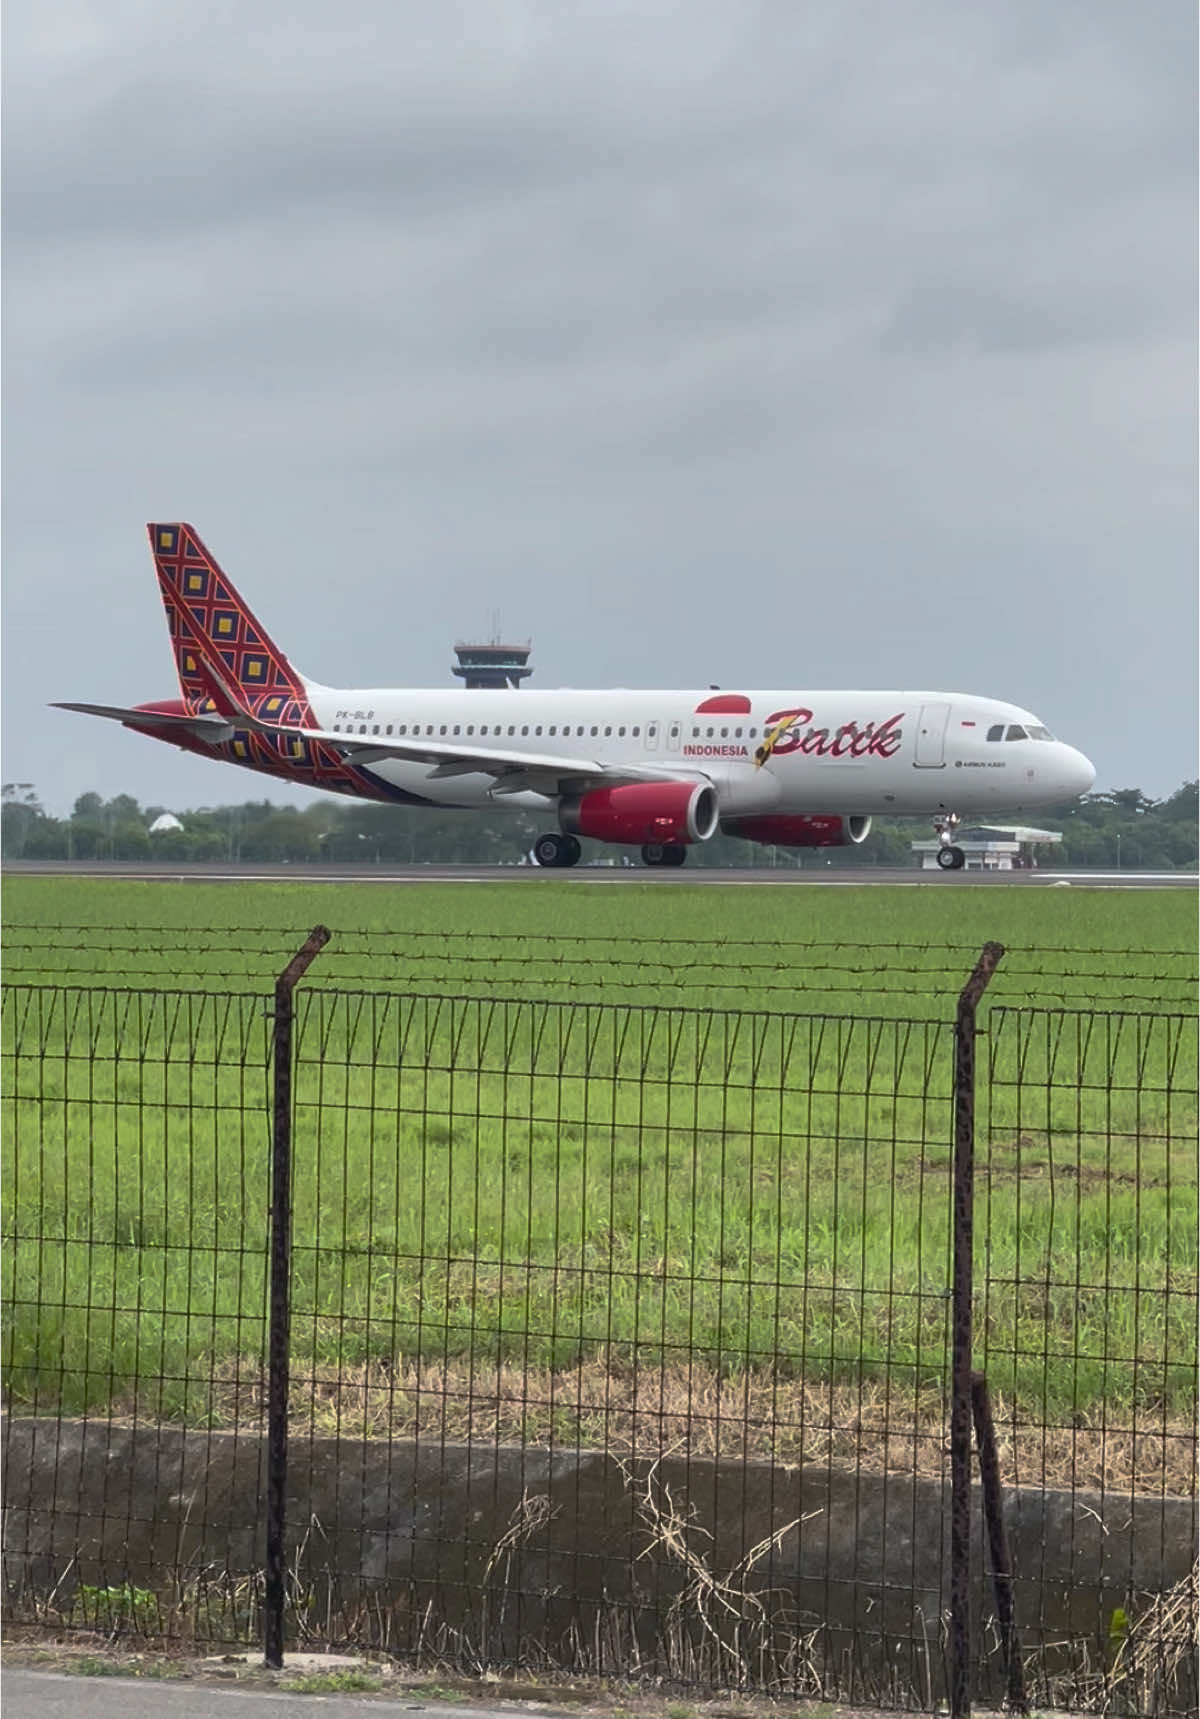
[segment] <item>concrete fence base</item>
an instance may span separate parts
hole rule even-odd
[[[295,1630],[410,1653],[426,1648],[479,1662],[537,1664],[611,1674],[645,1670],[681,1678],[933,1703],[945,1696],[944,1617],[949,1595],[949,1483],[833,1469],[676,1458],[622,1460],[600,1452],[496,1446],[297,1439],[289,1455],[289,1568]],[[253,1435],[12,1417],[3,1425],[4,1568],[10,1615],[84,1616],[87,1598],[128,1585],[212,1639],[195,1596],[219,1582],[248,1596],[238,1629],[251,1631],[262,1569],[266,1439]],[[1018,1625],[1039,1700],[1108,1685],[1123,1639],[1150,1598],[1188,1579],[1197,1538],[1194,1500],[1019,1488],[1005,1496]],[[1004,1688],[978,1526],[973,1579],[978,1695],[999,1699]]]

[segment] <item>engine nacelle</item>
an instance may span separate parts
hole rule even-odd
[[[681,781],[662,781],[599,789],[559,802],[559,822],[565,832],[613,843],[640,844],[687,844],[708,840],[718,827],[718,801],[712,784]]]
[[[777,814],[773,815],[749,816],[724,821],[723,833],[760,843],[785,847],[812,848],[861,844],[869,834],[872,819],[868,816],[812,815]]]

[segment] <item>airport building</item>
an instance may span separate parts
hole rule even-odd
[[[527,665],[531,650],[531,640],[521,644],[505,644],[495,639],[486,643],[457,643],[454,648],[458,661],[451,671],[469,688],[500,690],[506,687],[519,688],[522,681],[530,677],[533,671]]]

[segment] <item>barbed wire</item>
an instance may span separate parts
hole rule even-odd
[[[520,943],[527,946],[532,935],[542,944],[572,943],[630,947],[696,947],[696,936],[671,937],[562,932],[427,929],[395,931],[355,927],[334,930],[339,943],[350,938],[375,944],[426,942],[471,942]],[[48,936],[84,933],[98,937],[122,934],[140,939],[134,948],[145,949],[147,937],[183,939],[182,945],[163,946],[167,953],[206,933],[221,937],[303,940],[311,927],[307,925],[215,925],[211,926],[26,922],[9,920],[2,929],[6,942],[13,931]],[[936,953],[941,956],[977,956],[979,944],[900,940],[884,942],[840,939],[732,938],[706,937],[706,948],[761,950],[765,940],[778,949],[858,951],[876,953],[891,951]],[[1070,945],[1019,944],[1006,946],[1006,963],[1025,955],[1093,956],[1104,959],[1176,959],[1197,962],[1196,949]],[[330,945],[322,959],[336,952]]]
[[[723,961],[707,949],[695,960],[626,956],[621,944],[606,944],[604,954],[577,953],[571,958],[574,967],[600,970],[606,983],[628,983],[628,974],[653,973],[676,979],[680,974],[705,973],[741,980],[747,975],[788,976],[802,983],[826,975],[868,979],[879,976],[953,980],[963,967],[939,949],[937,964],[919,965],[880,961],[890,950],[884,947],[874,950],[872,960],[856,965],[847,960],[807,962],[800,966],[785,960]],[[367,977],[419,977],[433,960],[452,957],[458,967],[487,966],[490,975],[503,966],[520,966],[520,977],[530,978],[545,967],[561,967],[562,955],[541,953],[541,947],[556,940],[539,939],[539,951],[531,954],[526,944],[520,952],[474,951],[381,951],[381,967]],[[148,958],[173,959],[183,951],[183,945],[148,945],[144,942],[81,947],[9,941],[4,947],[9,955],[66,957],[64,971],[93,972],[88,963],[101,954],[141,956],[141,964],[116,967],[106,964],[103,971],[111,973],[156,973]],[[1007,962],[997,975],[997,983],[1039,980],[1101,982],[1119,978],[1177,986],[1195,985],[1197,973],[1114,973],[1110,970],[1051,966],[1030,967]],[[245,950],[246,961],[240,969],[197,967],[197,974],[246,973],[254,962],[276,962],[280,954],[276,949]],[[323,955],[322,972],[336,963],[360,959],[364,951],[329,947]],[[40,970],[33,960],[15,963],[18,972]],[[385,962],[402,963],[400,972],[387,973]],[[861,954],[868,946],[841,946]],[[822,951],[838,947],[824,944]]]
[[[850,985],[828,982],[813,986],[758,984],[750,988],[733,979],[727,983],[682,979],[673,975],[669,981],[674,992],[738,992],[756,997],[849,996],[882,999],[917,997],[930,1001],[930,985]],[[1097,999],[1092,991],[1038,989],[1036,997],[1021,1000],[1033,1008],[1052,1001],[1077,1012],[1108,1013],[1134,1005],[1186,1009],[1194,1006],[1196,996],[1118,992]],[[491,984],[494,997],[494,980],[465,978],[459,973],[419,973],[384,975],[376,971],[310,975],[308,983],[312,989],[329,990],[350,986],[377,991],[400,984],[446,986],[439,996],[455,996],[454,986]],[[529,985],[577,992],[648,989],[652,983],[614,977],[608,980],[540,974],[526,976]],[[100,972],[74,969],[62,975],[68,981],[90,979],[96,982],[86,987],[93,990],[141,988],[113,983],[117,981],[152,980],[164,977],[160,969],[131,967]],[[183,994],[201,992],[209,981],[253,982],[256,977],[271,979],[271,974],[255,975],[242,968],[208,968],[196,973]],[[992,984],[993,1001],[1010,1000],[1005,988]],[[496,999],[510,1002],[535,1001],[540,999],[512,994]],[[946,986],[946,997],[957,996],[957,975]],[[32,966],[17,970],[17,974],[45,974],[45,969]],[[52,983],[38,988],[70,988]],[[487,995],[467,1000],[487,1001]]]
[[[840,948],[871,959],[796,963],[782,959],[721,959],[725,951],[707,944],[696,959],[632,956],[622,944],[603,944],[604,954],[562,949],[562,940],[540,939],[535,953],[525,941],[517,953],[498,949],[452,949],[443,943],[436,951],[378,951],[378,967],[355,977],[381,982],[425,975],[432,961],[452,959],[458,968],[487,968],[490,977],[507,968],[519,968],[519,974],[498,976],[506,983],[539,979],[544,968],[559,968],[567,960],[574,970],[598,971],[604,984],[637,983],[639,975],[654,975],[671,983],[687,983],[682,976],[706,973],[709,983],[759,983],[786,976],[790,987],[821,988],[831,976],[871,981],[883,975],[891,991],[895,980],[914,978],[951,985],[963,974],[964,964],[943,951],[926,951],[938,959],[924,965],[885,960],[891,949],[864,945],[811,945],[815,953]],[[135,943],[79,946],[10,940],[2,944],[8,975],[45,970],[47,956],[54,956],[53,969],[79,976],[104,971],[94,965],[99,956],[139,956],[139,964],[121,967],[122,972],[157,976],[161,969],[150,965],[150,957],[173,961],[183,952],[196,956],[193,945]],[[996,980],[1007,989],[1016,983],[1079,982],[1085,985],[1111,985],[1112,980],[1131,980],[1155,987],[1187,987],[1181,1000],[1190,1000],[1199,978],[1194,963],[1188,971],[1114,971],[1108,960],[1101,966],[1029,966],[1016,959],[1007,960]],[[198,966],[195,976],[249,976],[272,971],[280,956],[278,949],[246,949],[240,968]],[[344,963],[360,960],[366,950],[329,948],[323,958],[323,969],[345,977]],[[1177,951],[1179,961],[1194,958]]]

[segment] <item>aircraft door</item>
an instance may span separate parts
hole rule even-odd
[[[922,706],[918,721],[914,766],[920,768],[945,768],[944,748],[946,731],[951,707],[948,703],[933,703]]]
[[[679,752],[681,747],[682,725],[680,721],[674,720],[667,725],[667,734],[666,743],[668,751]]]

